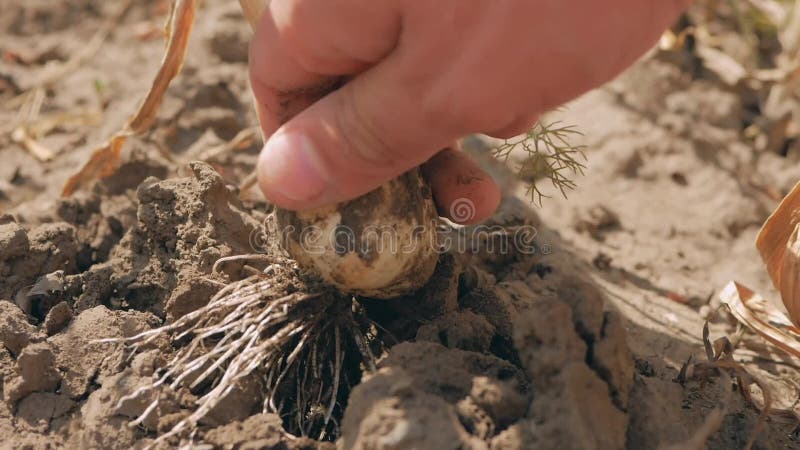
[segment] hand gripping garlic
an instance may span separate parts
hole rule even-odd
[[[422,287],[433,274],[438,260],[436,236],[438,219],[430,188],[418,169],[414,169],[363,196],[351,201],[311,211],[299,212],[276,209],[276,220],[284,249],[303,267],[344,292],[376,298],[389,298],[404,295]],[[265,8],[266,0],[239,0],[243,14],[254,29]]]

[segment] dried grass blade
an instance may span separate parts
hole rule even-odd
[[[31,135],[25,127],[17,127],[12,133],[12,141],[18,143],[40,162],[46,162],[50,161],[54,158],[55,154],[53,151],[41,144],[35,139]]]
[[[196,0],[175,0],[170,18],[168,38],[166,52],[152,85],[143,102],[134,116],[130,118],[125,127],[111,138],[108,143],[94,152],[87,163],[74,175],[67,182],[62,191],[62,196],[69,196],[78,190],[99,179],[105,178],[113,174],[118,166],[122,148],[128,137],[142,133],[147,130],[154,120],[165,93],[170,83],[181,70],[185,57],[189,39],[194,22],[196,7]]]
[[[147,130],[155,117],[164,95],[171,82],[178,74],[182,68],[188,46],[189,39],[195,21],[196,5],[196,0],[176,0],[174,4],[168,34],[167,48],[159,70],[145,99],[136,114],[130,121],[128,127],[132,132],[137,134]]]

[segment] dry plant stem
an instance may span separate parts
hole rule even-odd
[[[206,162],[214,159],[224,154],[237,150],[249,148],[259,137],[260,131],[258,127],[250,127],[242,130],[230,141],[221,145],[213,147],[202,152],[202,153],[196,158]]]
[[[31,96],[32,100],[25,105],[19,112],[16,122],[21,124],[11,131],[11,140],[19,144],[41,162],[47,162],[53,159],[57,153],[41,144],[38,139],[48,134],[57,127],[68,125],[91,126],[97,124],[102,116],[101,110],[82,108],[70,111],[62,111],[39,117],[44,98],[44,90],[35,90]],[[43,94],[39,98],[38,93]]]
[[[41,162],[47,162],[53,159],[55,155],[53,151],[41,144],[32,137],[26,128],[22,127],[17,127],[12,133],[12,141],[13,141],[21,145],[38,160]]]
[[[69,179],[62,191],[62,195],[67,196],[97,180],[112,175],[117,168],[122,148],[128,137],[144,133],[150,126],[154,120],[165,93],[171,81],[179,73],[186,55],[189,37],[194,23],[196,8],[196,0],[175,0],[168,20],[167,33],[168,39],[166,53],[152,85],[139,109],[129,120],[125,127],[113,136],[106,145],[96,150],[80,171]]]
[[[800,330],[790,322],[788,318],[763,298],[751,290],[733,281],[720,293],[720,298],[741,325],[753,331],[769,343],[795,357],[800,355]],[[800,415],[792,408],[779,409],[771,407],[771,393],[765,384],[756,377],[750,374],[731,357],[738,339],[725,352],[729,357],[724,361],[719,360],[722,352],[715,348],[713,352],[715,356],[713,365],[725,364],[735,370],[740,379],[741,392],[745,399],[761,411],[764,421],[767,415],[783,417],[796,421],[800,421]],[[759,386],[764,396],[763,405],[759,405],[752,397],[747,387],[754,383]],[[766,359],[774,362],[773,358]]]

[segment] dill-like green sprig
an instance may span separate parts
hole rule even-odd
[[[584,135],[572,125],[565,125],[560,121],[545,123],[540,121],[529,131],[525,134],[511,139],[507,139],[493,150],[493,156],[505,162],[515,150],[520,149],[526,153],[526,157],[519,163],[516,169],[520,178],[528,182],[527,194],[531,197],[531,201],[541,207],[543,199],[549,197],[542,192],[539,183],[541,179],[549,179],[566,199],[567,191],[574,189],[576,185],[573,178],[584,173],[586,158],[584,154],[585,145],[575,145],[569,139]]]

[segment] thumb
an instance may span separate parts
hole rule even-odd
[[[277,205],[287,209],[302,210],[348,200],[371,191],[387,181],[421,164],[456,139],[456,135],[439,131],[425,122],[417,104],[394,79],[394,71],[387,62],[374,67],[318,101],[286,123],[271,136],[261,154],[258,171],[261,189]]]

